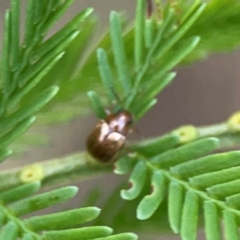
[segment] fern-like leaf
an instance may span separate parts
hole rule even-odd
[[[67,187],[61,188],[33,196],[30,196],[40,188],[40,182],[33,182],[0,193],[1,206],[0,207],[1,228],[0,233],[0,239],[3,240],[9,239],[13,240],[21,238],[22,239],[44,239],[48,240],[53,239],[99,239],[106,240],[113,239],[132,240],[137,239],[136,235],[131,233],[125,233],[112,235],[112,229],[108,227],[102,226],[78,227],[79,225],[93,220],[99,215],[100,209],[96,207],[88,207],[44,215],[24,218],[22,216],[51,206],[57,204],[67,201],[76,195],[78,189],[75,187]]]

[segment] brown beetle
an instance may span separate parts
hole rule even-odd
[[[101,162],[106,163],[113,162],[119,154],[120,150],[124,147],[126,140],[126,136],[131,128],[131,124],[133,123],[133,116],[129,111],[125,110],[121,110],[116,113],[109,114],[104,120],[100,120],[95,127],[88,137],[86,144],[88,152],[97,160]]]

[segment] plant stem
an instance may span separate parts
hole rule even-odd
[[[229,133],[229,128],[226,123],[218,123],[220,124],[211,125],[207,126],[197,127],[200,139],[201,138],[211,136],[216,136],[225,134]]]
[[[34,164],[28,165],[22,168],[12,169],[5,171],[0,172],[0,191],[12,188],[28,182],[37,181],[41,180],[43,185],[44,186],[61,185],[75,181],[83,180],[101,175],[112,172],[112,165],[108,164],[104,164],[98,163],[92,160],[86,153],[82,152],[71,155],[58,159],[52,159],[47,161],[41,162]],[[208,126],[196,127],[196,131],[199,133],[197,138],[201,138],[213,136],[220,138],[220,144],[219,149],[226,148],[232,148],[240,145],[240,133],[236,130],[234,131],[230,128],[229,128],[227,123],[219,123],[221,124],[210,125]]]
[[[42,180],[42,186],[57,185],[62,185],[67,182],[73,182],[74,180],[85,179],[94,177],[111,172],[113,166],[109,165],[96,163],[92,160],[86,157],[86,153],[78,153],[63,158],[57,159],[52,159],[47,161],[41,162],[34,164],[28,165],[22,168],[12,169],[5,171],[0,172],[0,180],[1,182],[0,191],[12,188],[28,182]]]

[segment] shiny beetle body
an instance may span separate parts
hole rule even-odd
[[[86,143],[88,152],[97,160],[101,162],[106,163],[113,162],[116,158],[121,149],[124,147],[126,140],[126,136],[131,128],[131,125],[133,121],[132,115],[129,111],[125,110],[121,110],[116,113],[109,114],[104,120],[100,120],[90,134],[88,138]]]

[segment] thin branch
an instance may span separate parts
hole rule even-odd
[[[172,131],[180,137],[180,143],[184,144],[200,138],[211,137],[216,137],[220,139],[220,143],[219,147],[220,149],[225,148],[230,148],[235,147],[240,145],[240,112],[235,112],[224,122],[211,125],[197,127],[192,125],[188,125],[182,126]]]
[[[24,183],[35,181],[42,180],[42,185],[45,186],[53,185],[57,185],[65,183],[97,176],[111,172],[113,166],[104,164],[99,164],[87,157],[86,153],[79,153],[62,158],[58,159],[52,159],[47,161],[41,162],[34,164],[28,165],[22,168],[11,169],[0,173],[0,179],[1,183],[0,190],[9,189],[20,185]]]
[[[43,182],[43,186],[56,185],[69,182],[83,180],[101,175],[112,172],[112,165],[105,164],[101,164],[93,161],[85,152],[75,154],[62,158],[56,159],[52,159],[47,161],[41,162],[34,164],[28,165],[22,168],[12,169],[5,171],[0,172],[0,179],[1,183],[0,190],[3,190],[18,186],[24,183],[33,181],[42,180]],[[230,148],[235,147],[240,145],[240,135],[237,131],[233,132],[232,128],[229,128],[229,123],[221,123],[219,124],[211,125],[202,127],[194,128],[198,133],[198,138],[203,138],[211,136],[217,136],[220,140],[220,149],[225,148]],[[186,129],[186,127],[182,127],[178,129]],[[151,142],[151,138],[147,141]]]

